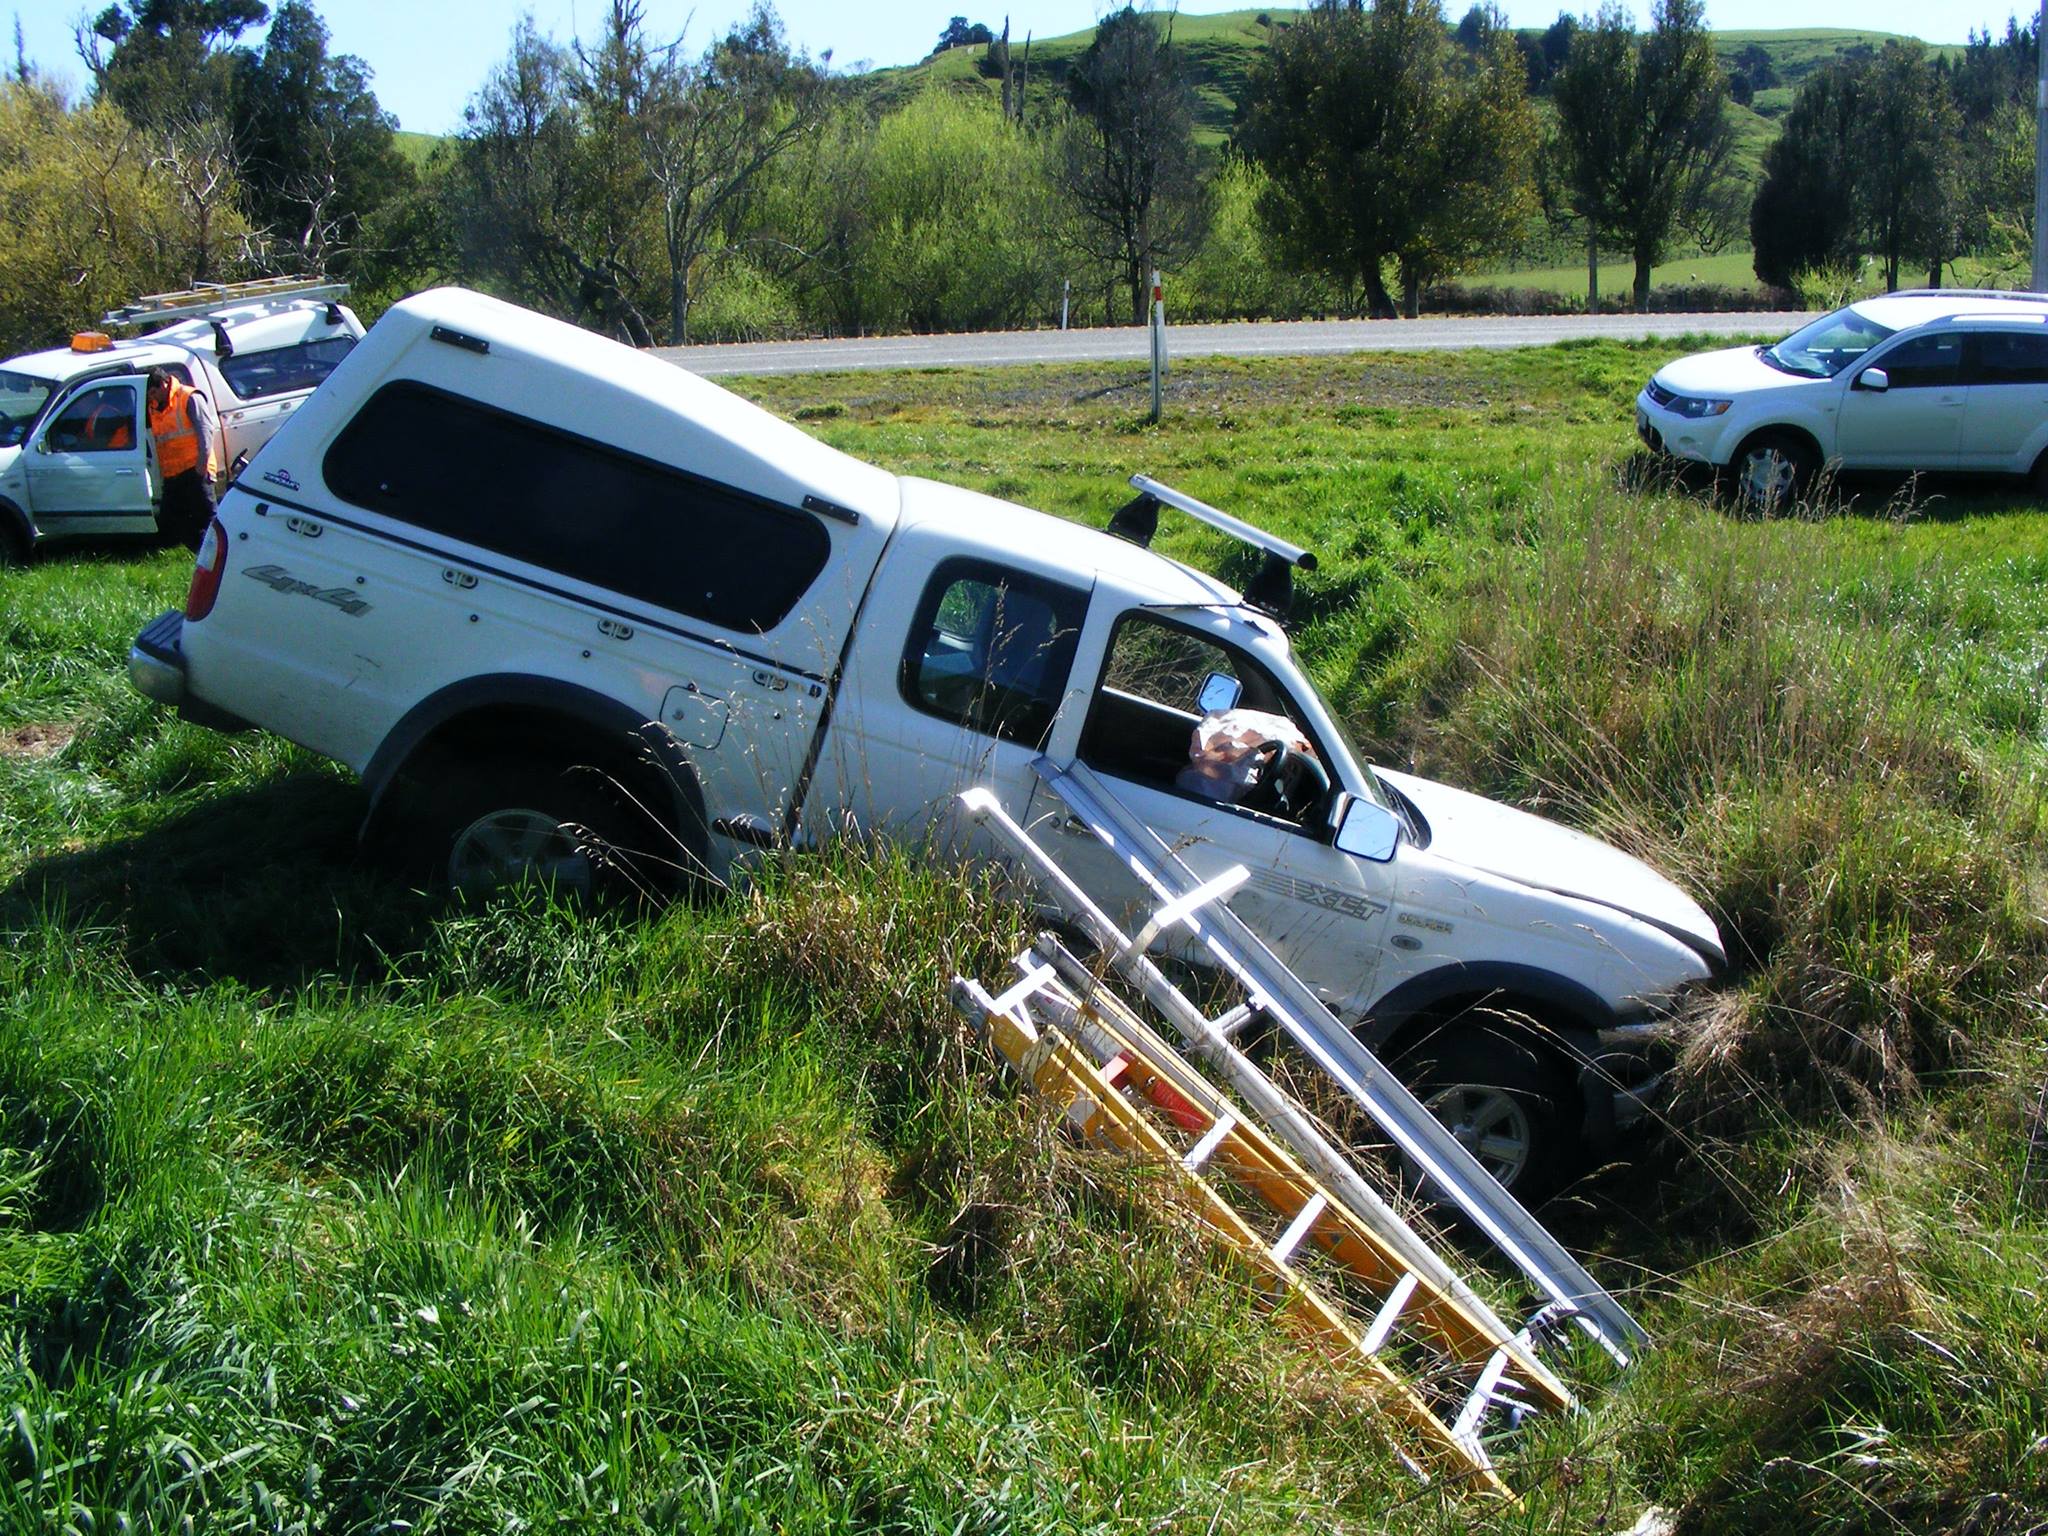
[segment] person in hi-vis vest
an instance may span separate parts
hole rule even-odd
[[[196,549],[214,514],[213,484],[218,468],[216,433],[210,432],[206,413],[194,389],[176,379],[166,368],[152,368],[147,385],[147,419],[164,485],[158,515],[158,527]]]

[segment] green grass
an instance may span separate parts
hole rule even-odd
[[[744,389],[850,451],[1100,524],[1139,468],[1314,546],[1295,634],[1307,665],[1374,754],[1591,827],[1671,869],[1723,922],[1738,968],[1690,1022],[1668,1126],[1549,1214],[1649,1324],[1659,1346],[1581,1419],[1540,1426],[1508,1460],[1527,1505],[1511,1510],[1416,1489],[1338,1380],[1262,1314],[1247,1280],[1180,1229],[1139,1173],[1070,1145],[1039,1106],[1016,1095],[945,999],[955,969],[997,975],[1026,922],[972,877],[928,861],[851,849],[770,868],[756,886],[652,915],[563,911],[530,894],[466,908],[406,890],[354,848],[361,792],[340,772],[268,737],[219,737],[142,704],[120,675],[133,630],[183,590],[184,555],[116,547],[0,574],[0,1434],[0,1527],[25,1530],[419,1530],[1618,1531],[1655,1500],[1696,1531],[2023,1531],[2048,1515],[2048,1313],[2040,895],[2048,522],[2025,496],[1950,485],[1908,503],[1879,483],[1795,519],[1745,523],[1634,462],[1625,411],[1664,347],[1598,343],[1515,353],[1176,364],[1163,426],[1142,426],[1142,375],[1119,367],[776,378]],[[1164,548],[1246,574],[1219,539],[1173,527]]]
[[[1751,253],[1746,250],[1679,258],[1652,268],[1652,287],[1699,283],[1722,285],[1734,288],[1755,287],[1757,282]],[[1585,267],[1582,260],[1578,265],[1498,271],[1472,276],[1464,281],[1582,295],[1585,290]],[[1632,262],[1603,259],[1600,266],[1601,295],[1626,297],[1632,290],[1634,271]]]

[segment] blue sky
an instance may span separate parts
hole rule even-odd
[[[561,39],[595,28],[605,0],[534,0],[524,7],[485,0],[317,0],[338,51],[355,53],[370,65],[379,99],[408,129],[439,133],[458,128],[463,104],[506,49],[511,26],[522,10],[531,10],[542,29]],[[778,9],[793,40],[815,53],[830,49],[838,66],[906,64],[926,54],[956,7],[1000,29],[1003,13],[969,0],[931,4],[849,4],[844,0],[779,0]],[[1932,9],[1918,0],[1708,0],[1708,23],[1722,29],[1846,26],[1918,35],[1935,42],[1962,42],[1973,28],[2000,31],[2016,8],[2007,0],[1966,0]],[[83,73],[72,48],[72,29],[87,7],[64,0],[42,0],[17,10],[30,60],[82,88]],[[646,0],[646,10],[656,35],[686,34],[695,45],[744,14],[747,0]],[[1091,26],[1106,7],[1093,0],[1018,0],[1010,13],[1014,35],[1054,36]],[[1586,0],[1561,7],[1560,0],[1508,0],[1504,7],[1515,26],[1547,25],[1563,9],[1591,10]],[[1190,13],[1242,8],[1215,2],[1183,6]],[[1448,15],[1463,12],[1462,0],[1445,0]],[[1647,0],[1634,0],[1640,16]]]

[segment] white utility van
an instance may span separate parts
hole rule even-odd
[[[46,542],[84,535],[164,532],[196,539],[199,529],[158,529],[162,483],[147,426],[145,383],[151,369],[160,365],[207,398],[221,434],[224,478],[263,445],[365,333],[357,317],[342,302],[347,286],[288,279],[221,285],[146,298],[104,317],[106,327],[161,325],[139,338],[116,340],[103,331],[79,332],[67,346],[0,361],[0,561],[23,559]]]
[[[1063,814],[1031,767],[1040,756],[1084,763],[1206,877],[1241,862],[1254,873],[1232,904],[1369,1044],[1405,1071],[1503,1182],[1540,1187],[1629,1107],[1635,1045],[1673,998],[1724,964],[1716,928],[1693,900],[1644,864],[1587,836],[1447,787],[1366,764],[1296,661],[1277,615],[1301,552],[1223,517],[1268,557],[1251,597],[1142,545],[1161,503],[1218,515],[1160,486],[1119,513],[1123,537],[856,461],[695,375],[581,330],[469,292],[440,289],[395,307],[231,486],[203,543],[188,602],[142,632],[129,663],[139,690],[211,725],[260,725],[351,766],[369,786],[372,818],[459,888],[538,869],[565,883],[660,882],[682,867],[719,876],[755,849],[812,845],[854,828],[912,840],[965,835],[945,820],[958,789],[984,784],[1114,902],[1123,877],[1094,838]],[[1235,731],[1239,755],[1202,760]]]

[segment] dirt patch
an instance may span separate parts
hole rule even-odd
[[[73,740],[77,732],[76,724],[64,722],[32,722],[22,725],[0,729],[0,757],[33,760],[54,756]]]

